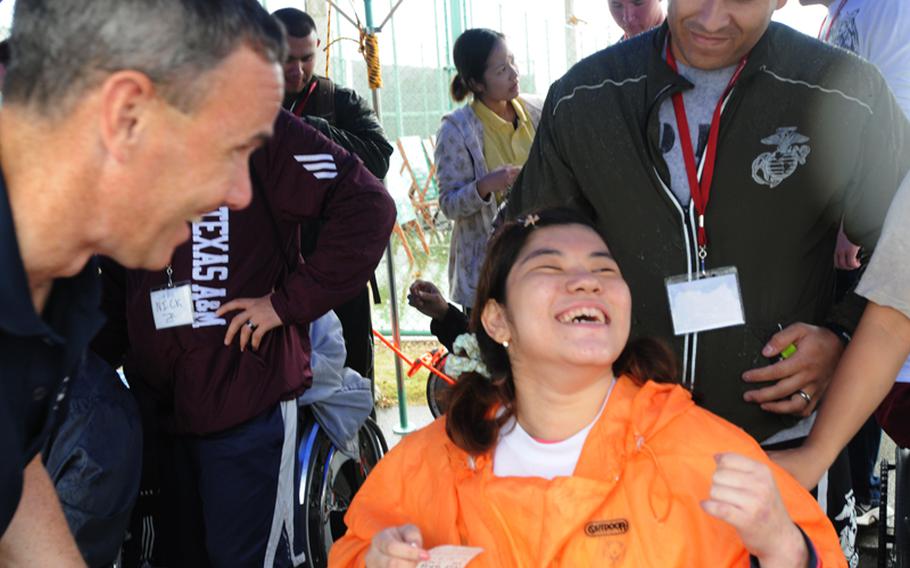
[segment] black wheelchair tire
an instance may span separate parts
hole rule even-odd
[[[910,509],[907,502],[910,497],[910,449],[904,449],[896,448],[894,464],[890,464],[886,459],[882,459],[880,471],[881,487],[881,501],[879,510],[878,533],[878,542],[879,546],[877,567],[882,568],[910,568]],[[888,507],[889,491],[892,483],[894,487],[894,505],[893,526],[889,524]]]
[[[368,418],[358,434],[359,460],[352,459],[336,449],[329,438],[320,428],[316,435],[311,458],[307,465],[304,509],[307,519],[306,550],[306,565],[311,568],[325,568],[328,564],[328,550],[346,531],[343,518],[355,495],[372,469],[387,451],[387,445],[379,428],[373,420]]]
[[[897,447],[895,455],[896,467],[894,471],[895,494],[894,517],[894,549],[895,567],[900,568],[910,568],[910,522],[907,501],[910,496],[910,450]],[[887,508],[885,508],[884,516],[879,520],[887,522]],[[884,494],[882,500],[884,503],[887,499]]]
[[[448,394],[451,389],[450,385],[434,373],[430,372],[427,379],[426,394],[427,405],[434,419],[444,415],[448,407]]]
[[[893,548],[889,543],[894,536],[889,531],[887,513],[887,506],[889,495],[889,487],[891,482],[893,466],[889,464],[887,459],[883,457],[881,461],[880,470],[880,496],[878,531],[878,547],[877,568],[888,568],[892,563],[890,556],[893,552]]]

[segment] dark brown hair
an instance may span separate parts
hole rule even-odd
[[[476,335],[482,358],[490,374],[489,378],[474,372],[462,374],[450,394],[446,428],[449,438],[459,447],[472,454],[479,455],[491,450],[498,440],[500,430],[515,414],[515,389],[507,350],[487,334],[481,322],[483,308],[489,300],[495,300],[501,304],[506,305],[506,279],[533,231],[547,226],[582,225],[600,233],[591,221],[576,211],[564,208],[553,208],[537,211],[535,224],[525,223],[526,217],[503,225],[494,235],[487,249],[487,253],[480,275],[471,323],[471,331]],[[662,342],[647,337],[629,342],[612,367],[616,376],[627,375],[639,384],[651,379],[656,382],[675,383],[678,375],[676,359],[671,350]]]
[[[483,84],[483,78],[490,55],[497,44],[505,39],[504,34],[485,28],[476,28],[467,30],[460,35],[455,42],[453,50],[453,60],[457,71],[450,88],[452,98],[457,102],[461,102],[470,94],[474,92],[470,85],[472,81],[478,84]]]
[[[272,13],[272,17],[277,19],[284,25],[287,35],[297,38],[305,38],[316,31],[316,24],[312,17],[307,13],[295,8],[283,8]]]

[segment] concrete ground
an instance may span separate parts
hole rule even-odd
[[[858,536],[858,542],[860,549],[860,559],[859,568],[878,568],[878,526],[874,525],[870,527],[861,527]],[[397,433],[400,429],[400,419],[398,407],[377,410],[378,421],[390,448],[399,442],[402,436]],[[426,405],[409,406],[407,410],[408,426],[413,429],[417,429],[430,423],[433,419]],[[880,454],[893,463],[895,452],[895,445],[886,435],[883,439]],[[889,502],[893,509],[894,503],[894,493],[892,484],[889,493]]]
[[[400,431],[401,420],[399,414],[399,409],[396,405],[395,407],[383,409],[377,409],[377,420],[388,444],[390,449],[399,442],[403,435],[396,433]],[[433,418],[428,407],[425,405],[413,406],[407,407],[408,426],[412,431],[420,428],[432,422]]]

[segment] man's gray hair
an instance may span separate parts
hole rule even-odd
[[[146,74],[169,103],[185,111],[190,111],[206,89],[205,75],[242,45],[251,48],[267,61],[282,64],[287,50],[283,28],[254,0],[17,0],[10,39],[11,61],[4,87],[4,103],[25,105],[47,116],[68,111],[72,102],[100,83],[111,73],[123,70],[134,70]]]

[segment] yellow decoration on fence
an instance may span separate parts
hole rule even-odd
[[[324,77],[330,77],[330,55],[331,57],[330,49],[333,42],[331,40],[332,6],[331,2],[327,1],[327,16],[325,58],[325,70]]]
[[[382,79],[381,66],[379,54],[379,47],[378,36],[374,33],[366,33],[361,27],[361,48],[360,50],[363,54],[367,65],[368,79],[370,89],[381,89],[383,84]]]

